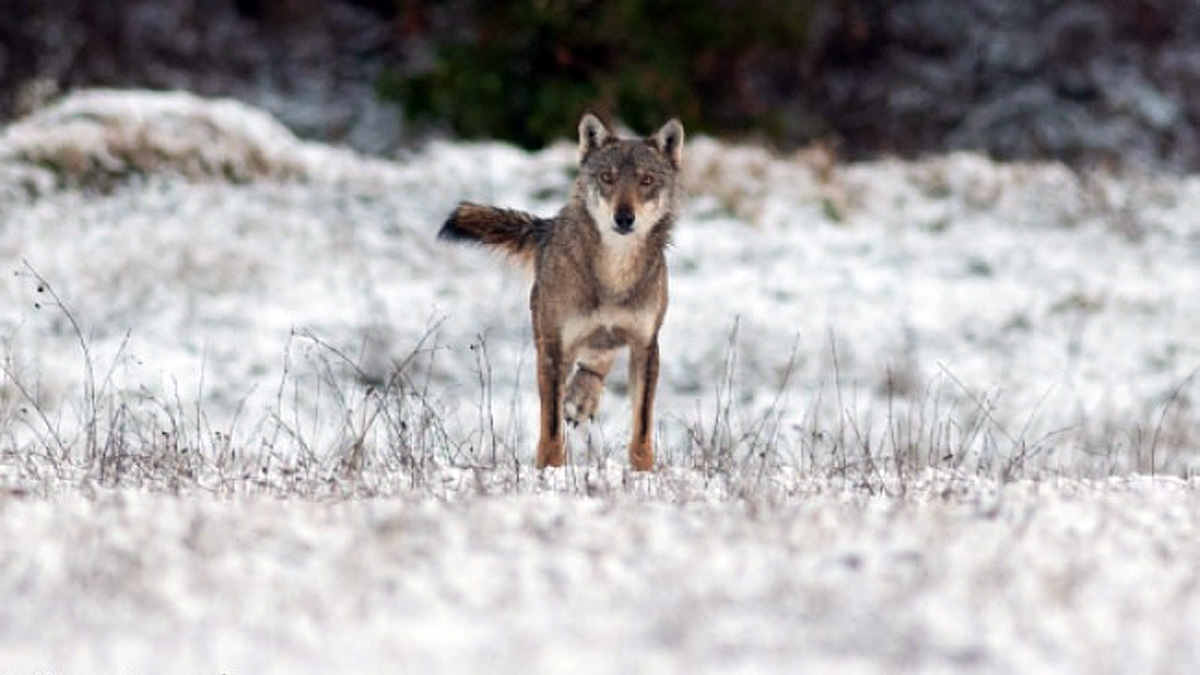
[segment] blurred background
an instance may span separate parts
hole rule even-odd
[[[761,142],[784,151],[819,140],[849,159],[889,154],[907,157],[957,149],[981,150],[998,159],[1055,158],[1075,165],[1134,166],[1179,171],[1200,170],[1200,0],[687,0],[540,0],[524,3],[446,0],[0,0],[0,122],[27,113],[73,87],[100,86],[184,89],[210,96],[231,96],[265,108],[303,137],[349,145],[361,151],[386,154],[435,136],[504,139],[528,148],[571,137],[578,114],[588,108],[642,131],[678,114],[690,131]]]

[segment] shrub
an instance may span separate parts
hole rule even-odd
[[[816,0],[728,0],[724,2],[688,2],[681,0],[546,0],[528,3],[468,2],[455,19],[473,28],[465,39],[434,35],[434,60],[429,69],[407,77],[393,72],[381,82],[381,94],[401,101],[408,117],[416,123],[445,122],[460,136],[505,138],[531,149],[563,136],[564,124],[589,109],[642,130],[651,129],[673,115],[685,120],[691,130],[733,132],[780,127],[770,102],[773,86],[763,73],[786,73],[800,62]]]

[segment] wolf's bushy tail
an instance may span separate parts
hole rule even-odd
[[[495,247],[513,256],[530,261],[540,241],[544,238],[551,221],[524,212],[463,202],[449,216],[438,233],[438,238],[444,240],[473,242]]]

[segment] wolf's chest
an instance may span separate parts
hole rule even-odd
[[[642,252],[644,237],[635,235],[623,236],[605,232],[602,236],[603,245],[594,262],[597,277],[601,284],[612,292],[621,293],[626,291],[639,281],[646,265]]]
[[[569,351],[581,348],[594,349],[616,349],[632,342],[645,343],[653,336],[658,316],[657,308],[649,305],[644,307],[635,309],[602,306],[593,311],[571,317],[563,323],[562,334],[563,343]]]

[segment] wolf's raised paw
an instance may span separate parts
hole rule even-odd
[[[573,425],[577,425],[592,421],[598,409],[603,392],[604,381],[595,373],[579,368],[572,376],[567,386],[564,402],[564,415],[567,421]]]

